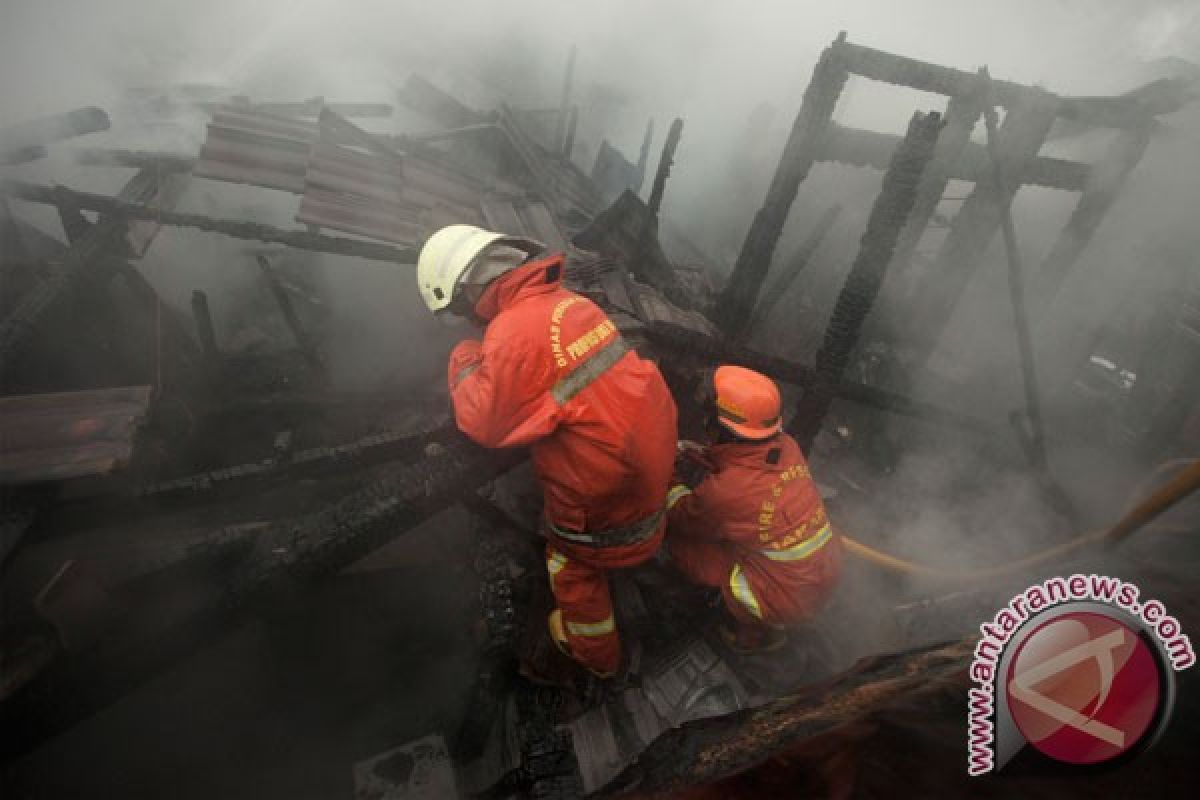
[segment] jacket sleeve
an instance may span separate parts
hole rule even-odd
[[[719,541],[725,538],[721,522],[719,494],[715,476],[710,476],[689,492],[683,495],[671,506],[668,516],[668,535],[712,541]]]
[[[482,343],[471,340],[463,341],[452,351],[448,367],[449,388],[458,426],[467,436],[485,447],[513,447],[527,445],[553,432],[559,423],[559,410],[548,392],[548,379],[545,355],[534,351],[527,338],[514,331],[505,330],[494,321],[488,330]]]

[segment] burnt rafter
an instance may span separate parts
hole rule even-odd
[[[650,342],[711,364],[724,363],[736,364],[764,373],[779,382],[807,388],[815,382],[815,368],[766,354],[666,322],[656,321],[646,326],[644,334]],[[862,405],[998,440],[1009,438],[1007,429],[979,418],[862,383],[842,380],[836,389],[836,396]]]
[[[836,105],[848,77],[847,72],[832,47],[825,50],[817,64],[762,207],[755,215],[721,301],[717,322],[728,335],[739,337],[749,324],[751,315],[799,187],[813,165],[820,157],[820,148],[829,128]]]
[[[948,96],[947,121],[931,169],[918,196],[915,212],[896,249],[895,263],[906,266],[931,220],[949,179],[990,183],[987,149],[968,140],[981,112],[978,74],[904,57],[848,42],[843,32],[820,56],[761,210],[754,218],[721,301],[718,324],[734,338],[744,335],[798,189],[815,162],[826,161],[883,168],[897,145],[897,137],[838,126],[831,117],[849,75]],[[1144,151],[1146,132],[1154,128],[1154,116],[1180,109],[1190,99],[1180,82],[1160,81],[1114,98],[1070,98],[1005,80],[992,81],[995,102],[1009,111],[1004,135],[1011,148],[1003,154],[1005,171],[1015,176],[1013,192],[1024,183],[1084,193],[1077,209],[1047,263],[1047,284],[1053,289],[1077,261],[1125,179]],[[982,186],[955,219],[949,239],[914,294],[922,298],[924,307],[914,316],[924,321],[914,344],[920,356],[926,356],[940,336],[979,259],[998,227],[987,186]],[[1037,155],[1055,119],[1066,119],[1078,124],[1122,129],[1128,135],[1096,166]]]
[[[132,202],[121,198],[73,190],[62,186],[47,186],[12,180],[0,181],[0,194],[28,201],[57,205],[61,199],[71,199],[79,209],[99,212],[119,221],[142,219],[177,227],[188,227],[241,239],[281,244],[291,247],[338,255],[405,264],[415,264],[416,250],[410,247],[400,247],[378,243],[295,230],[288,230],[250,221],[215,218],[203,215],[154,208],[139,202]]]
[[[447,441],[440,431],[432,436],[425,458],[393,467],[365,486],[323,510],[302,517],[274,522],[248,535],[244,525],[221,529],[190,546],[189,560],[163,574],[172,584],[181,570],[196,570],[213,565],[210,588],[190,606],[189,614],[164,631],[153,626],[154,603],[140,605],[96,648],[59,659],[4,701],[0,749],[5,757],[23,752],[122,696],[221,632],[242,613],[271,607],[295,590],[338,571],[455,502],[524,460],[524,451],[488,451],[459,437]]]
[[[813,383],[805,390],[799,409],[789,426],[805,453],[809,451],[835,398],[839,384],[861,332],[862,326],[875,301],[902,229],[912,210],[921,177],[932,156],[942,124],[940,115],[934,112],[927,114],[916,113],[910,122],[907,134],[895,152],[861,239],[860,249],[835,304],[823,342],[817,353]]]

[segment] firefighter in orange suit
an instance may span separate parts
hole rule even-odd
[[[727,634],[736,650],[756,650],[783,642],[782,629],[808,619],[826,602],[840,574],[841,548],[802,452],[792,437],[782,432],[780,393],[768,377],[740,367],[723,365],[716,370],[708,387],[710,410],[708,429],[715,440],[703,456],[711,473],[692,490],[680,483],[671,488],[667,545],[672,562],[693,582],[721,590],[727,610],[737,623]]]
[[[426,242],[418,259],[418,284],[423,298],[432,312],[455,311],[487,324],[482,341],[466,340],[456,346],[449,359],[448,379],[457,425],[466,435],[487,448],[527,446],[543,490],[547,569],[557,607],[547,620],[551,635],[563,651],[597,675],[610,676],[620,668],[621,652],[609,591],[608,570],[636,565],[655,556],[665,531],[665,503],[675,455],[676,407],[659,370],[626,344],[607,315],[591,301],[562,287],[564,255],[545,252],[539,243],[461,224],[440,229]]]

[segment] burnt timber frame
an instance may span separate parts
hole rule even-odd
[[[821,346],[816,355],[813,384],[806,389],[796,414],[787,428],[805,453],[809,452],[831,406],[865,321],[877,297],[897,242],[915,201],[926,166],[932,160],[943,121],[937,112],[923,114],[918,112],[911,118],[907,134],[895,152],[863,234],[859,251],[836,302]]]
[[[882,167],[899,137],[845,128],[832,121],[835,106],[850,74],[948,96],[947,121],[909,221],[898,243],[894,263],[902,267],[913,255],[950,179],[976,180],[977,186],[951,225],[950,232],[915,294],[923,299],[920,313],[927,322],[915,336],[919,359],[925,359],[935,345],[1001,221],[991,191],[985,148],[968,141],[983,111],[980,79],[974,73],[911,59],[848,42],[844,31],[820,56],[762,208],[756,214],[721,301],[718,322],[726,334],[736,338],[744,334],[799,186],[815,162],[828,161]],[[995,103],[1009,110],[1002,128],[1004,171],[1020,177],[1005,199],[1007,203],[1024,182],[1083,193],[1075,211],[1039,272],[1047,276],[1039,285],[1053,292],[1078,260],[1124,182],[1141,157],[1156,114],[1171,110],[1172,102],[1146,98],[1139,91],[1115,98],[1070,98],[1009,81],[992,81]],[[1057,117],[1123,131],[1103,161],[1093,166],[1036,155]]]

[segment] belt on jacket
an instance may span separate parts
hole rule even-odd
[[[782,562],[792,562],[806,559],[820,549],[832,538],[833,532],[830,524],[826,523],[816,534],[786,549],[770,550],[760,550],[762,555],[773,561]]]
[[[554,535],[572,543],[602,548],[630,545],[649,540],[656,532],[665,512],[661,509],[649,516],[626,525],[601,531],[583,532],[563,528],[548,520],[546,522],[547,527]]]
[[[618,334],[579,367],[556,382],[549,391],[559,406],[564,405],[616,364],[630,349],[621,336]]]

